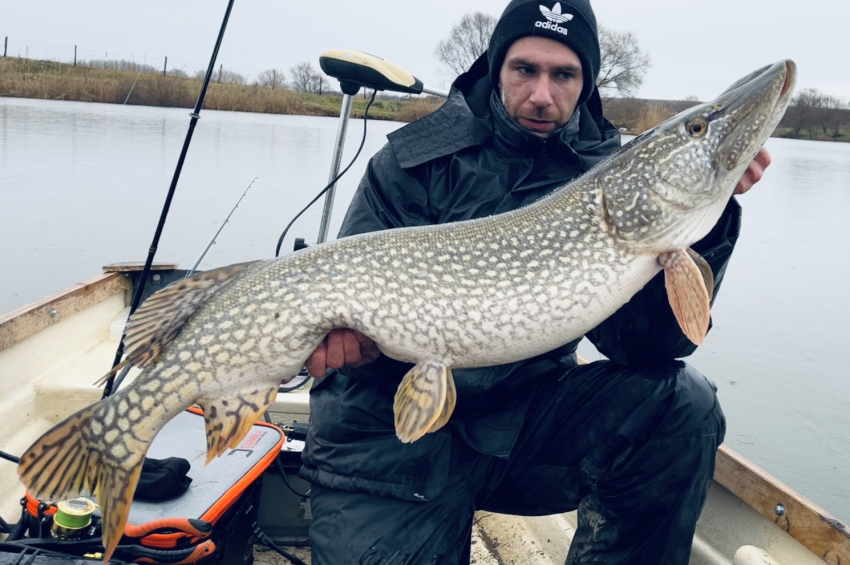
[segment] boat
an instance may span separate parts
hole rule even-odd
[[[0,452],[21,454],[44,432],[78,410],[99,400],[104,391],[93,382],[111,368],[138,288],[146,289],[141,298],[186,275],[176,264],[124,263],[104,266],[100,274],[0,316],[0,422]],[[690,561],[692,565],[765,565],[850,564],[850,527],[725,445],[717,452],[715,477],[697,527]],[[250,516],[242,516],[242,522],[255,520],[258,528],[241,537],[233,562],[212,551],[206,563],[280,563],[278,556],[262,548],[281,546],[289,558],[309,562],[306,533],[311,519],[308,499],[303,495],[310,486],[296,476],[300,452],[297,434],[309,420],[309,387],[290,387],[269,408],[270,419],[287,434],[255,468],[263,472],[240,482],[244,490],[253,489],[255,506],[247,505]],[[524,517],[477,512],[473,523],[472,562],[482,565],[563,563],[576,529],[576,512],[542,517]],[[364,86],[410,93],[428,92],[445,97],[446,92],[427,88],[411,74],[387,62],[362,53],[335,50],[322,56],[323,70],[339,79],[344,97],[319,241],[325,240],[352,97]],[[40,517],[45,508],[27,498],[13,462],[0,460],[0,518],[26,517],[33,502]],[[174,441],[170,455],[183,457],[202,467],[206,455],[204,436],[200,429],[183,443]],[[204,555],[191,554],[179,562],[193,562]],[[209,464],[213,473],[221,463],[223,457]],[[125,377],[132,380],[139,372],[135,368]],[[188,494],[200,486],[198,481],[189,486]],[[0,546],[0,564],[20,561],[4,561]]]
[[[0,419],[7,424],[0,429],[0,450],[19,455],[46,430],[79,409],[100,399],[103,391],[92,382],[110,368],[129,310],[132,289],[142,270],[141,264],[106,265],[101,274],[0,316]],[[799,565],[825,563],[833,565],[850,563],[850,530],[848,526],[724,444],[717,453],[715,477],[698,524],[690,564],[695,565]],[[479,512],[475,516],[473,556],[475,564],[563,563],[576,527],[576,513],[539,517],[521,517]],[[302,544],[310,518],[295,495],[282,496],[277,468],[271,466],[263,474],[259,510],[260,524],[272,539],[284,545],[299,537]],[[279,395],[270,410],[272,420],[285,426],[309,420],[309,386]],[[20,501],[25,494],[12,463],[0,460],[0,516],[8,519],[21,513]],[[154,290],[185,274],[174,264],[155,264],[149,276]],[[270,552],[255,551],[255,563],[273,563]],[[310,487],[293,474],[289,477],[297,489]],[[289,512],[279,509],[280,502],[290,504]],[[301,552],[301,558],[310,562],[303,549],[288,549]],[[202,449],[191,457],[205,457]]]

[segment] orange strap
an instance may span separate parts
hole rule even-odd
[[[177,530],[198,538],[207,538],[212,532],[212,523],[203,520],[182,518],[167,518],[165,519],[157,520],[140,525],[127,524],[124,531],[124,535],[133,538],[141,538],[154,533],[159,533]]]

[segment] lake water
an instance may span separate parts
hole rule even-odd
[[[850,233],[850,144],[771,139],[768,143],[774,162],[763,181],[740,201],[744,208],[744,229],[713,311],[714,329],[690,361],[719,385],[719,395],[728,420],[727,444],[845,521],[850,523],[850,373],[841,352],[850,337],[850,269],[846,254]],[[0,314],[98,274],[102,265],[124,261],[144,261],[189,122],[188,110],[0,98]],[[279,234],[295,213],[327,183],[338,119],[202,111],[156,258],[189,267],[252,180],[257,180],[201,266],[205,268],[272,256]],[[339,184],[331,232],[335,234],[369,157],[385,143],[387,134],[404,124],[370,121],[362,155]],[[290,251],[294,237],[316,238],[322,201],[296,223],[282,248]],[[352,119],[342,165],[351,161],[362,134],[363,121]],[[584,345],[581,352],[595,359],[592,347]]]

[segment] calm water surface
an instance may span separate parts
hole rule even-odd
[[[690,361],[716,382],[728,422],[727,444],[845,521],[850,523],[850,376],[842,353],[848,341],[850,270],[846,253],[850,232],[850,145],[773,139],[767,142],[775,163],[755,190],[740,199],[745,211],[743,232],[713,311],[714,329]],[[188,110],[0,98],[0,314],[99,273],[101,266],[111,262],[144,260],[188,125]],[[273,256],[278,235],[291,218],[327,181],[337,119],[203,111],[156,258],[189,266],[218,228],[246,186],[258,178],[204,262],[202,268]],[[368,158],[386,142],[386,135],[403,124],[369,121],[366,144],[360,159],[339,183],[331,234],[336,233]],[[291,250],[294,236],[315,240],[321,209],[318,205],[295,224],[282,249]],[[352,158],[362,133],[362,120],[351,121],[343,165]],[[592,346],[581,350],[595,358]]]

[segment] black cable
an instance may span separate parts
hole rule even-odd
[[[255,522],[252,527],[254,533],[257,539],[264,545],[269,547],[288,560],[294,565],[307,565],[304,561],[280,547],[263,532]]]
[[[229,0],[220,30],[194,110],[190,115],[190,124],[184,142],[163,207],[140,279],[132,300],[130,315],[134,313],[141,303],[142,292],[153,261],[164,226],[189,147],[195,127],[200,116],[207,89],[213,73],[215,64],[234,2],[234,0]],[[113,363],[113,368],[120,363],[124,354],[124,339],[122,335]],[[104,387],[103,398],[108,397],[112,392],[116,375],[112,374]]]
[[[2,451],[0,451],[0,458],[7,460],[16,464],[20,462],[20,458]]]
[[[112,389],[113,393],[118,390],[129,372],[132,366],[126,365],[122,370],[115,379]]]
[[[357,159],[365,143],[367,128],[368,113],[371,106],[375,99],[377,91],[373,90],[372,96],[364,112],[364,123],[363,136],[359,147],[354,157],[347,167],[340,173],[307,204],[290,222],[283,231],[278,241],[275,253],[275,257],[279,256],[280,250],[284,239],[288,231],[297,219],[324,194],[347,172]]]
[[[309,493],[301,493],[294,488],[289,482],[286,476],[285,471],[280,461],[280,457],[279,452],[275,458],[275,459],[279,473],[287,488],[293,493],[297,496],[303,499],[309,499],[310,497]],[[264,419],[266,423],[273,424],[267,412],[264,415]]]
[[[30,548],[26,548],[20,553],[20,557],[16,561],[15,565],[30,565],[34,563],[36,558],[40,555],[41,551],[39,549],[35,548],[32,554],[28,553]],[[25,559],[25,557],[29,557],[29,559]]]
[[[310,381],[312,377],[309,376],[309,374],[301,374],[305,372],[302,369],[302,372],[299,372],[298,376],[304,376],[305,378],[296,384],[288,387],[281,385],[280,384],[278,392],[281,393],[285,393],[294,391],[304,387]]]

